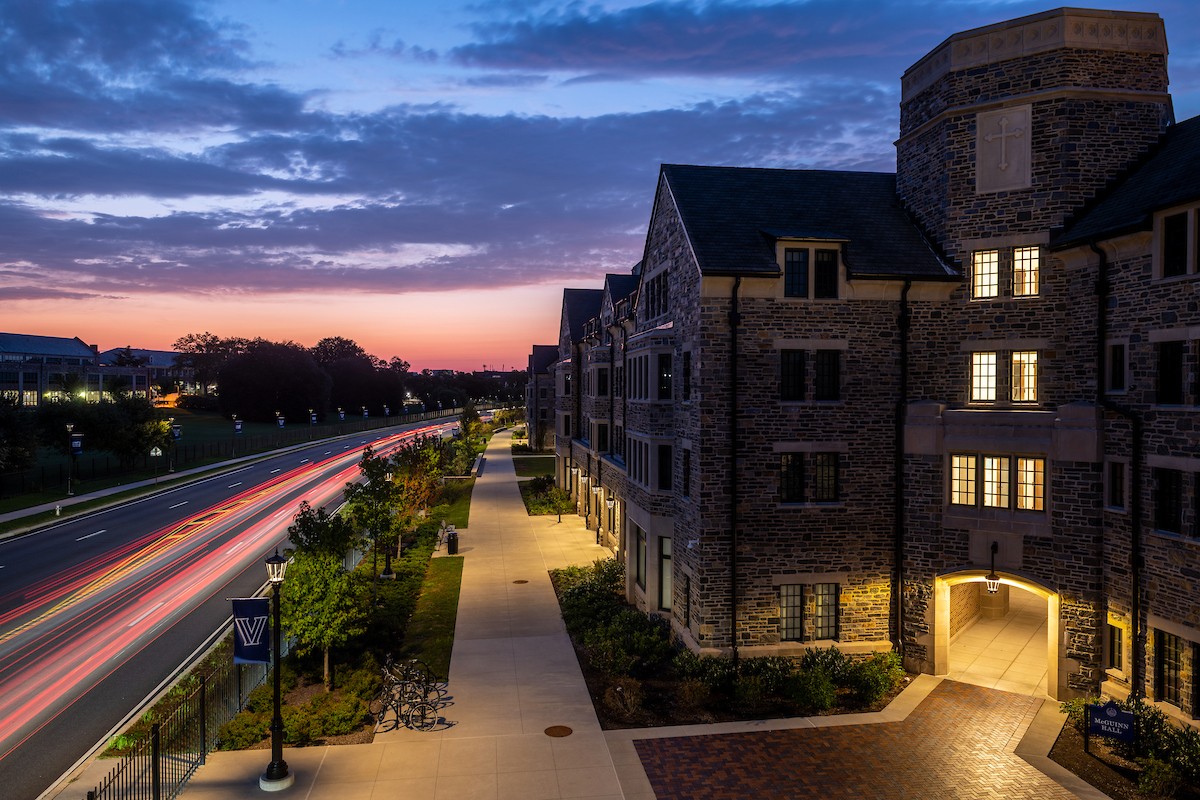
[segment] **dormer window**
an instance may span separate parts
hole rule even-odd
[[[1194,208],[1164,216],[1160,219],[1158,231],[1160,240],[1158,251],[1159,263],[1158,276],[1162,278],[1171,278],[1197,274],[1200,270],[1200,247],[1197,243],[1197,213]]]
[[[839,295],[838,250],[829,248],[789,248],[784,249],[784,293],[785,297],[824,299],[837,299]]]

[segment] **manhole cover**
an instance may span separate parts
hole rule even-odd
[[[513,583],[516,584],[527,584],[529,580],[520,579],[518,580],[514,580]]]
[[[546,728],[544,732],[548,736],[558,738],[565,737],[571,735],[574,731],[569,727],[560,725],[556,725]]]

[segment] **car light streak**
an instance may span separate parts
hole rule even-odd
[[[173,524],[142,535],[82,561],[28,587],[0,597],[0,756],[0,760],[153,642],[158,635],[223,588],[232,577],[248,567],[281,540],[300,500],[321,506],[339,495],[347,482],[360,477],[356,454],[342,454],[284,472],[273,469],[271,478]],[[385,454],[425,429],[392,435],[375,443],[376,451]],[[107,532],[103,529],[80,539]]]

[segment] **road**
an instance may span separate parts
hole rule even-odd
[[[417,425],[318,443],[138,500],[74,518],[30,534],[0,542],[0,796],[14,800],[36,799],[172,674],[230,615],[229,597],[252,596],[265,582],[264,558],[286,538],[286,529],[302,499],[319,506],[339,498],[345,483],[356,478],[363,445],[369,442],[382,452],[408,438]]]

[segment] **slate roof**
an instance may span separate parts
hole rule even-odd
[[[1200,195],[1200,117],[1193,117],[1170,128],[1156,149],[1113,188],[1077,216],[1051,243],[1052,249],[1061,249],[1132,232],[1152,230],[1154,211],[1196,200]]]
[[[883,173],[667,165],[661,166],[703,274],[724,275],[777,275],[781,271],[775,259],[774,239],[788,237],[844,241],[843,254],[850,276],[891,278],[958,279],[961,274],[945,264],[898,203],[895,174]]]
[[[633,274],[608,274],[606,277],[606,283],[609,293],[614,304],[628,297],[636,291],[640,280],[639,275]]]
[[[529,364],[530,376],[548,373],[550,365],[554,363],[558,358],[558,349],[557,345],[533,345],[532,352],[529,358]]]
[[[81,358],[89,361],[95,358],[95,353],[87,344],[77,338],[71,338],[9,333],[0,333],[0,353],[23,354],[46,356]]]
[[[598,316],[602,300],[603,289],[585,289],[565,288],[563,295],[563,312],[567,318],[572,342],[577,342],[583,339],[585,324],[592,318]]]

